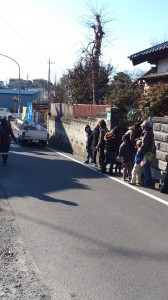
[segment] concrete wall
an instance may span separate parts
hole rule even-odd
[[[50,139],[50,143],[63,150],[68,152],[78,154],[76,155],[82,156],[84,157],[86,153],[85,140],[85,128],[86,124],[90,125],[92,129],[96,126],[98,119],[88,120],[80,120],[76,119],[62,120],[49,118],[48,123],[48,128]]]
[[[48,121],[48,127],[50,138],[50,143],[63,150],[72,153],[74,153],[80,156],[85,157],[86,152],[85,145],[85,133],[84,129],[86,124],[90,125],[92,129],[95,127],[98,121],[98,118],[86,119],[88,120],[82,119],[74,119],[64,120],[49,118]],[[152,170],[152,175],[154,179],[158,181],[164,178],[167,166],[168,158],[168,117],[160,118],[155,117],[151,119],[153,126],[154,133],[155,137],[156,151],[156,158],[153,163]],[[109,127],[107,121],[107,127]]]

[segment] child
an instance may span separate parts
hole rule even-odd
[[[139,140],[136,142],[136,146],[137,152],[135,156],[134,165],[132,172],[132,175],[130,184],[135,185],[137,183],[139,186],[141,183],[142,169],[141,164],[140,164],[143,159],[143,155],[138,153],[139,148],[140,148],[142,143],[141,140]]]
[[[123,157],[123,180],[125,181],[127,178],[127,176],[130,181],[131,179],[131,174],[133,166],[135,153],[135,149],[134,145],[130,139],[130,135],[128,134],[124,134],[122,137],[122,141],[123,141],[119,148],[119,158]]]

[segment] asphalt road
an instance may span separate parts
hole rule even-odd
[[[8,198],[20,232],[29,252],[45,279],[46,284],[55,290],[55,300],[144,300],[168,300],[168,294],[168,208],[167,204],[168,196],[155,191],[130,186],[117,178],[111,178],[100,174],[94,169],[79,163],[74,156],[58,152],[52,149],[45,149],[38,147],[26,147],[12,146],[8,166],[1,168],[1,182],[4,192]]]

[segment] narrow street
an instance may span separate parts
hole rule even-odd
[[[12,215],[19,230],[21,238],[41,277],[47,287],[53,291],[53,300],[112,300],[139,299],[164,300],[168,298],[167,284],[168,272],[168,241],[167,195],[154,190],[149,190],[130,186],[117,177],[113,178],[100,174],[93,167],[85,166],[76,157],[48,148],[44,149],[36,146],[21,147],[14,144],[11,148],[8,167],[1,167],[1,201],[6,198],[9,204],[6,208],[8,214]]]

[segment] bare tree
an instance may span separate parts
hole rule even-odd
[[[98,104],[100,99],[99,98],[99,81],[100,59],[103,39],[105,35],[105,25],[113,20],[113,19],[107,17],[107,15],[105,14],[108,4],[102,6],[100,10],[96,9],[90,1],[87,4],[92,14],[92,17],[85,17],[81,18],[81,22],[88,27],[94,30],[94,39],[90,41],[89,42],[86,48],[84,48],[82,52],[87,56],[90,58],[92,70],[92,76],[93,96],[93,102],[94,104]],[[91,21],[94,17],[94,23]],[[107,31],[107,37],[108,35],[108,29]]]

